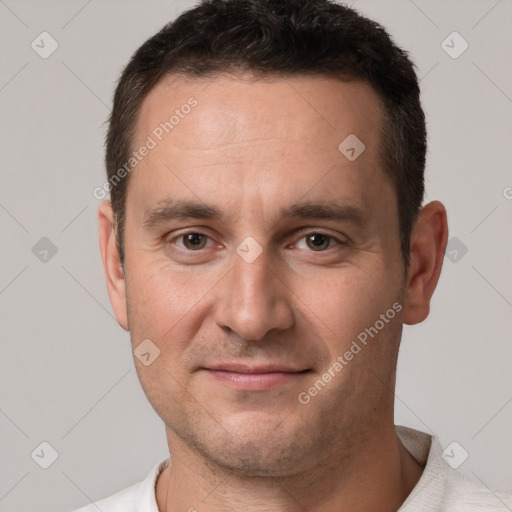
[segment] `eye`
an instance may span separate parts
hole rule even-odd
[[[203,233],[197,232],[188,232],[177,237],[173,240],[177,241],[181,239],[183,240],[183,245],[177,244],[179,246],[192,251],[202,249],[206,246],[207,241],[209,237]]]
[[[313,232],[308,234],[300,239],[297,247],[301,249],[305,247],[300,247],[300,241],[305,240],[306,246],[314,251],[321,252],[332,247],[334,241],[334,245],[343,245],[343,243],[332,236],[324,233],[317,232]]]

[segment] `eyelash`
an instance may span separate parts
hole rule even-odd
[[[333,247],[342,246],[348,246],[348,241],[343,241],[336,237],[330,234],[320,231],[311,231],[304,234],[300,237],[296,243],[310,235],[320,235],[324,236],[331,241],[335,241],[337,244]],[[181,234],[174,237],[165,241],[168,244],[176,243],[176,241],[190,234],[198,234],[206,237],[210,240],[213,240],[208,235],[199,231],[195,231],[191,230]],[[191,253],[200,252],[206,248],[194,250],[189,249],[183,246],[178,246],[179,248]],[[327,249],[320,251],[315,251],[311,248],[309,252],[327,252],[328,250],[334,248],[329,246]]]

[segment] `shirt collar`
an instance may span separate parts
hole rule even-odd
[[[424,469],[422,475],[413,489],[397,512],[416,512],[420,510],[423,512],[432,512],[441,510],[448,469],[448,466],[442,457],[442,450],[438,437],[404,426],[396,425],[395,429],[401,441],[409,452]]]

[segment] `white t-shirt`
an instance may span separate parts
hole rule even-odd
[[[473,477],[469,477],[453,469],[442,457],[442,449],[438,438],[412,428],[396,425],[396,432],[406,448],[424,469],[418,482],[408,497],[397,512],[468,512],[481,511],[508,512],[512,511],[512,495],[491,490],[483,483]],[[121,512],[159,512],[156,501],[155,488],[158,476],[169,463],[171,458],[167,457],[156,464],[144,480],[126,488],[108,497],[78,509],[72,512]],[[447,458],[458,456],[451,450],[447,450]]]

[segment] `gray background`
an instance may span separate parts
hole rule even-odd
[[[116,323],[108,301],[97,241],[96,212],[98,204],[91,191],[104,183],[103,141],[115,80],[134,49],[191,2],[81,0],[61,2],[0,0],[0,70],[1,151],[0,223],[2,228],[0,291],[1,320],[0,395],[0,511],[64,511],[103,497],[143,478],[167,450],[163,424],[148,403],[138,383],[130,351],[129,336]],[[512,59],[511,2],[506,0],[456,1],[407,0],[390,2],[361,0],[351,4],[384,25],[418,65],[430,142],[427,170],[427,200],[440,199],[448,209],[451,241],[429,319],[417,326],[405,326],[398,371],[395,421],[440,436],[443,448],[455,441],[470,454],[458,470],[474,476],[493,488],[512,491],[512,389],[510,332],[512,307],[512,240],[510,236],[512,139]],[[58,459],[47,469],[42,469],[30,455],[45,440],[58,452]],[[470,44],[456,60],[446,53],[441,42],[455,30]],[[44,60],[30,46],[46,30],[60,45],[53,54]],[[44,253],[47,236],[58,251]],[[461,42],[448,43],[458,50]]]

